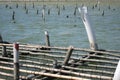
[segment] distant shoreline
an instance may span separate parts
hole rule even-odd
[[[30,2],[34,3],[32,2],[39,3],[58,3],[56,4],[61,3],[59,4],[63,3],[61,4],[67,4],[71,3],[75,4],[79,3],[78,4],[82,3],[80,4],[93,4],[93,3],[97,4],[98,2],[98,1],[102,4],[110,4],[108,5],[113,4],[119,5],[120,1],[120,0],[0,0],[1,5],[3,3],[9,3],[7,4],[12,3],[18,3],[18,2],[22,3],[26,2],[24,3],[32,3]]]
[[[120,0],[0,0],[0,2],[77,2],[75,1],[80,2],[98,2],[96,1],[105,2],[115,2],[120,1]]]

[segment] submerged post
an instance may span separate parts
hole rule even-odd
[[[3,41],[1,34],[0,35],[0,42],[4,42]]]
[[[18,53],[19,49],[19,44],[18,43],[14,43],[13,45],[13,49],[14,61],[14,80],[19,80],[19,51]]]
[[[45,8],[43,8],[42,11],[42,18],[45,22]]]
[[[45,31],[45,36],[46,42],[46,46],[50,46],[50,44],[49,35],[47,31]]]
[[[120,59],[116,68],[116,70],[114,74],[113,80],[120,80]]]
[[[83,6],[85,7],[79,8],[78,9],[81,14],[81,17],[86,29],[89,41],[90,45],[90,48],[93,50],[97,50],[98,48],[98,46],[96,42],[95,34],[92,27],[90,23],[89,17],[88,16],[87,7]]]

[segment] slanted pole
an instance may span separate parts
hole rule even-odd
[[[78,9],[81,14],[81,17],[83,22],[85,26],[88,37],[90,45],[90,48],[93,50],[97,50],[98,48],[96,41],[95,34],[92,27],[90,23],[89,17],[88,16],[87,7],[83,6],[85,7],[79,8]]]
[[[72,54],[73,48],[71,45],[68,49],[67,54],[66,52],[66,56],[64,60],[63,65],[68,65],[68,62]]]
[[[116,70],[114,74],[113,80],[120,80],[120,59],[116,68]]]
[[[13,49],[14,61],[14,80],[19,80],[19,51],[18,53],[19,49],[19,44],[18,43],[14,43],[13,45]]]

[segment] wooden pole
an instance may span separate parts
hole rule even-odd
[[[2,57],[7,57],[6,46],[2,46]]]
[[[4,42],[3,41],[1,34],[0,35],[0,42]]]
[[[2,57],[6,57],[7,56],[6,47],[7,46],[2,46]],[[3,41],[1,34],[0,35],[0,43],[4,42]]]
[[[90,48],[93,50],[98,50],[98,46],[96,42],[96,39],[95,34],[91,25],[90,22],[87,10],[87,7],[84,6],[84,8],[83,6],[81,10],[79,7],[79,12],[81,13],[81,17],[83,22],[85,26],[85,27],[88,37],[90,45]]]
[[[45,22],[45,8],[43,8],[42,11],[42,18]]]
[[[73,48],[74,47],[70,46],[67,53],[66,52],[66,56],[64,60],[63,65],[67,65],[72,53],[73,49]]]
[[[19,48],[19,44],[18,43],[14,43],[13,45],[13,49],[14,61],[14,80],[19,80],[19,52],[18,54]]]
[[[47,31],[45,31],[45,35],[46,41],[46,46],[50,46],[50,44],[49,35]]]

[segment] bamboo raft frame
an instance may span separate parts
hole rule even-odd
[[[39,45],[25,44],[19,44],[19,51],[20,57],[19,61],[20,65],[20,73],[19,77],[22,79],[24,79],[28,80],[29,78],[33,80],[38,79],[44,80],[44,78],[48,78],[52,80],[56,78],[71,80],[82,80],[86,79],[91,80],[89,79],[102,80],[112,80],[117,64],[120,58],[120,54],[119,56],[120,51],[111,50],[97,51],[96,51],[89,49],[76,48],[69,46],[71,47],[56,47]],[[2,44],[1,42],[0,47],[0,54],[1,52],[0,60],[0,64],[2,64],[0,67],[0,75],[7,77],[13,78],[13,73],[12,73],[14,70],[13,65],[14,67],[12,55],[13,57],[13,52],[12,47],[13,49],[13,44]],[[9,55],[5,57],[2,56],[3,52],[5,52]],[[35,75],[31,77],[28,76],[31,75]],[[6,51],[3,51],[4,50]]]

